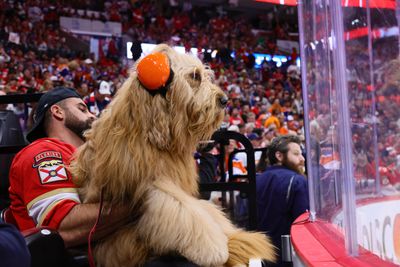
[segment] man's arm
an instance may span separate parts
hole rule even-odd
[[[86,243],[90,231],[94,225],[98,216],[99,208],[99,203],[92,203],[88,204],[78,204],[74,206],[61,222],[58,230],[67,248]],[[119,227],[125,224],[129,221],[130,215],[129,217],[130,212],[127,207],[121,206],[109,208],[106,203],[104,204],[100,219],[94,235],[94,240],[100,239],[110,233],[115,231]]]

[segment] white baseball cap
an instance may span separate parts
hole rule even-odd
[[[84,63],[87,64],[91,64],[94,62],[89,58],[88,58],[84,60]]]
[[[100,84],[99,89],[99,93],[103,95],[109,95],[111,94],[110,85],[108,82],[104,81],[103,80]]]

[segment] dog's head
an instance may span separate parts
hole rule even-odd
[[[111,110],[119,109],[123,106],[131,106],[123,111],[130,113],[125,119],[131,121],[133,126],[131,130],[142,136],[146,141],[158,150],[173,151],[192,149],[201,140],[208,139],[219,126],[222,121],[227,98],[220,88],[213,83],[214,76],[212,70],[202,64],[200,60],[193,56],[178,53],[167,45],[158,45],[150,56],[143,58],[136,63],[130,77],[122,87],[113,101]],[[163,62],[154,62],[160,58]],[[171,70],[163,70],[164,66]]]

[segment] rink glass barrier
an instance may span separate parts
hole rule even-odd
[[[306,117],[307,164],[310,193],[310,208],[317,218],[331,222],[344,234],[347,253],[353,256],[358,256],[359,245],[388,261],[400,264],[400,173],[400,70],[399,47],[399,8],[396,1],[344,1],[304,0],[299,2],[299,19],[304,108]]]

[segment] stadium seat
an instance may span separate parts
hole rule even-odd
[[[2,170],[0,173],[0,208],[1,210],[9,206],[9,198],[8,194],[9,180],[8,182],[9,169],[16,152],[11,151],[4,153],[6,147],[10,148],[14,146],[15,147],[22,147],[26,144],[24,139],[22,130],[19,121],[18,117],[12,111],[6,110],[0,110],[0,148],[4,151],[0,155],[0,170]]]

